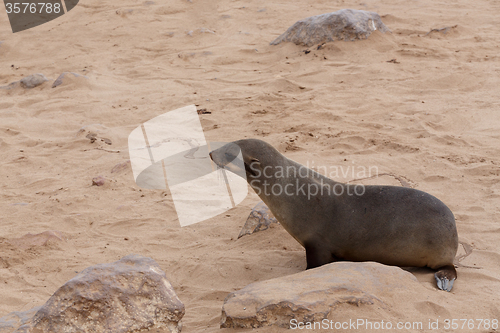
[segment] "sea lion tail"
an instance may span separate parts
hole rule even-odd
[[[435,278],[437,283],[437,287],[442,290],[446,290],[446,291],[450,292],[457,277],[457,274],[454,266],[452,265],[449,265],[438,268],[438,270],[435,274]]]

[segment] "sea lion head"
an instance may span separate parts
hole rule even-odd
[[[263,166],[274,166],[280,163],[283,157],[276,149],[269,144],[261,140],[255,139],[244,139],[229,143],[211,152],[210,157],[219,167],[227,169],[237,174],[240,171],[238,165],[244,165],[246,176],[248,181],[259,177],[262,173]]]

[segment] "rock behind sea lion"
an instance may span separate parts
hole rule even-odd
[[[373,31],[378,30],[384,33],[390,31],[384,24],[377,13],[359,10],[347,9],[343,9],[338,11],[330,13],[309,17],[298,21],[293,25],[284,33],[269,44],[276,45],[282,42],[292,42],[298,45],[313,46],[311,45],[320,44],[337,40],[350,41],[365,39],[369,37]]]

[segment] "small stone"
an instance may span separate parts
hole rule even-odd
[[[260,231],[268,229],[271,224],[278,224],[277,220],[264,202],[260,201],[257,205],[255,205],[247,219],[245,224],[239,234],[238,239],[246,235],[252,234]]]
[[[131,167],[131,163],[130,160],[127,160],[127,161],[117,164],[112,168],[111,173],[119,173],[124,170],[129,169],[127,168]]]
[[[110,139],[106,138],[101,138],[101,141],[108,145],[112,145],[112,141]]]
[[[42,74],[38,73],[25,77],[20,80],[21,85],[23,88],[30,89],[38,86],[49,80]]]
[[[205,108],[200,108],[202,109],[198,109],[197,112],[199,114],[209,114],[213,113],[211,111],[207,111],[207,109]]]
[[[90,140],[90,143],[94,143],[95,142],[97,138],[97,134],[95,133],[90,132],[90,134],[89,132],[86,136],[86,138]]]
[[[102,186],[104,185],[106,181],[105,177],[101,176],[97,176],[92,179],[92,186]]]
[[[56,79],[52,85],[52,88],[54,88],[64,83],[77,79],[88,79],[88,77],[86,76],[71,72],[62,72],[64,73],[60,74],[58,78]]]

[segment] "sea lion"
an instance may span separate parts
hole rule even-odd
[[[268,143],[255,139],[246,139],[229,143],[209,154],[217,166],[237,173],[238,163],[232,163],[238,156],[242,157],[248,182],[282,225],[306,250],[307,269],[316,267],[339,260],[358,261],[373,261],[385,264],[406,267],[428,267],[437,271],[435,275],[438,288],[450,292],[457,275],[453,262],[458,248],[458,238],[454,216],[448,207],[436,197],[416,189],[393,186],[370,186],[343,184],[332,180],[287,158]]]

